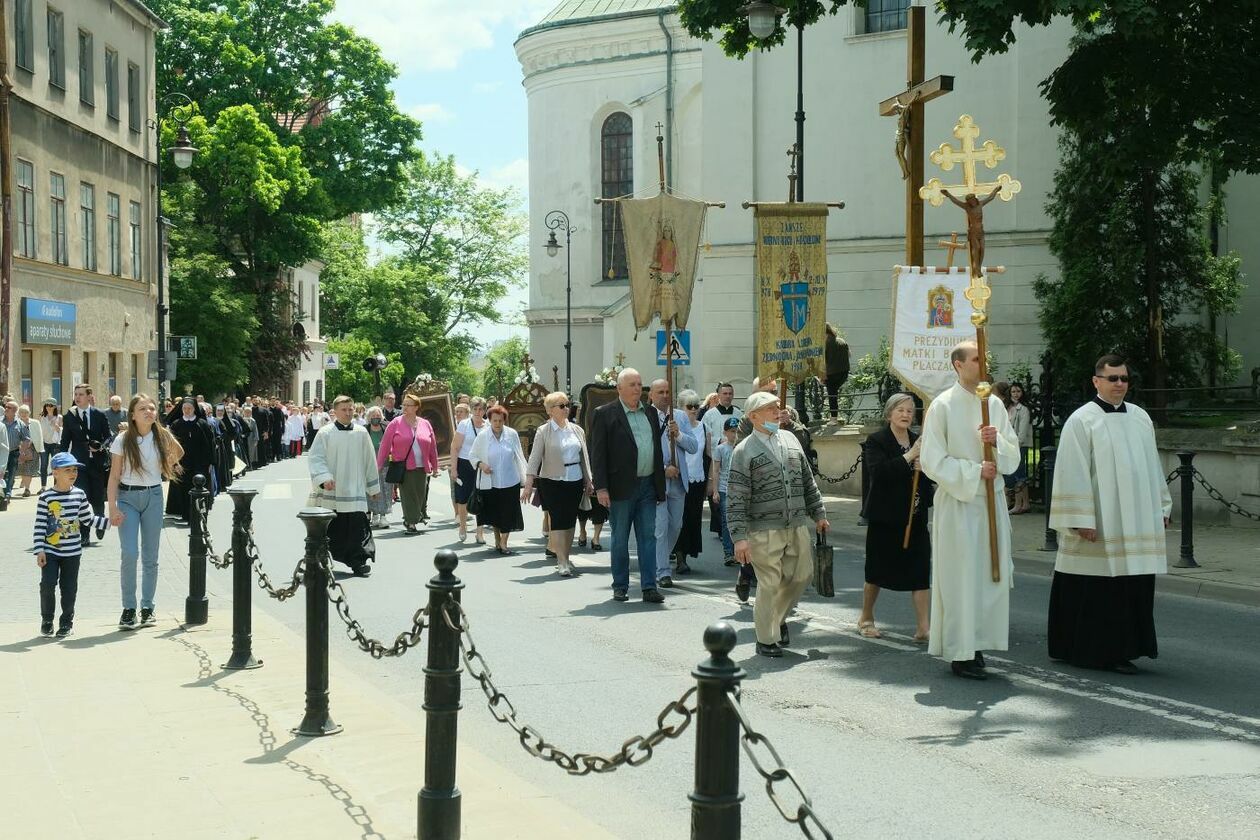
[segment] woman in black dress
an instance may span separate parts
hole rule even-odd
[[[193,479],[197,474],[205,477],[207,490],[211,489],[211,472],[214,466],[214,435],[201,408],[192,397],[188,397],[176,406],[167,417],[166,425],[182,447],[181,470],[179,477],[170,481],[165,510],[166,515],[176,517],[187,523],[190,509],[188,492],[193,488]]]
[[[903,548],[906,524],[910,516],[912,479],[919,468],[919,439],[910,429],[915,417],[914,399],[908,394],[898,393],[889,398],[884,408],[885,426],[868,437],[864,445],[864,464],[870,483],[863,505],[863,514],[869,522],[866,539],[865,581],[859,631],[864,636],[877,638],[881,635],[874,623],[874,605],[881,589],[911,592],[917,620],[915,642],[926,642],[929,630],[930,540],[926,513],[932,502],[933,484],[920,473],[908,548]]]

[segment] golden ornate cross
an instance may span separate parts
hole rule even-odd
[[[955,251],[961,248],[965,247],[965,243],[958,242],[958,234],[956,231],[951,233],[951,240],[939,240],[937,244],[947,250],[947,268],[952,268],[954,259]]]
[[[624,352],[619,352],[616,356],[616,362],[618,367],[624,367],[626,359]]]
[[[974,145],[981,132],[970,115],[962,115],[952,134],[961,142],[961,150],[956,150],[948,143],[943,143],[929,155],[931,161],[945,171],[950,171],[959,163],[963,167],[963,184],[946,186],[939,178],[933,177],[919,190],[920,197],[930,202],[934,207],[941,205],[945,197],[943,193],[947,191],[959,198],[965,198],[969,195],[984,197],[997,188],[997,196],[1007,202],[1023,188],[1019,181],[1004,173],[991,182],[977,182],[976,177],[976,163],[983,163],[986,168],[993,169],[1006,157],[1006,151],[992,140],[986,140],[978,150]]]

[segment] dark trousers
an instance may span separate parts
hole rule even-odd
[[[6,471],[4,477],[4,494],[6,498],[11,497],[12,491],[16,476],[20,451],[17,447],[10,449],[7,459]],[[0,432],[8,434],[6,430],[0,429]]]
[[[90,465],[85,468],[79,470],[76,480],[76,486],[83,490],[94,513],[98,516],[104,515],[104,505],[106,494],[107,473],[100,471]],[[92,536],[90,528],[85,528],[82,537],[82,543],[85,548],[90,545]]]
[[[60,627],[66,627],[73,623],[77,592],[80,563],[80,556],[68,557],[57,557],[46,553],[46,565],[42,568],[40,587],[41,615],[43,622],[53,622],[55,610],[56,591],[59,584],[61,592],[61,608]]]
[[[375,548],[367,512],[338,512],[335,519],[329,524],[327,534],[330,554],[333,560],[344,564],[356,570],[374,560]]]
[[[271,440],[272,448],[273,460],[278,461],[284,459],[285,450],[283,442],[282,435],[273,432]]]
[[[833,418],[837,417],[839,412],[838,399],[838,393],[848,378],[847,374],[840,376],[828,376],[825,381],[825,386],[827,391],[830,413]]]

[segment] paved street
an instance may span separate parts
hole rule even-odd
[[[878,611],[884,639],[862,639],[855,632],[861,581],[861,559],[852,501],[833,500],[832,521],[841,524],[835,600],[807,596],[793,625],[793,646],[786,657],[774,662],[752,655],[751,608],[737,605],[716,541],[664,607],[610,602],[607,552],[578,554],[579,578],[559,579],[542,553],[536,511],[526,511],[528,538],[515,537],[521,556],[502,558],[473,544],[458,545],[444,482],[436,482],[430,505],[434,526],[423,536],[377,531],[378,561],[373,577],[346,581],[352,610],[375,637],[393,639],[424,599],[435,550],[457,549],[465,603],[476,639],[521,718],[565,750],[612,753],[628,736],[650,732],[660,709],[693,683],[688,672],[703,656],[700,633],[714,619],[730,620],[740,632],[735,657],[748,672],[743,697],[752,722],[773,741],[837,837],[956,837],[1227,838],[1248,836],[1260,818],[1260,628],[1254,608],[1161,594],[1156,608],[1162,655],[1135,678],[1076,669],[1047,661],[1043,638],[1048,579],[1019,574],[1012,603],[1012,651],[988,657],[993,678],[980,684],[958,680],[912,643],[909,598],[886,593]],[[465,680],[465,709],[460,718],[461,744],[492,758],[619,836],[687,837],[692,736],[663,744],[649,763],[605,776],[574,778],[523,753],[509,729],[493,722],[475,685]],[[271,466],[242,485],[262,488],[255,505],[256,539],[269,574],[286,579],[301,553],[301,528],[294,518],[306,495],[305,460]],[[332,656],[402,702],[418,708],[422,700],[421,658],[374,662],[337,633]],[[746,760],[742,766],[745,837],[792,837],[797,831],[780,820]],[[274,603],[256,595],[256,604],[299,632],[304,621],[300,602]],[[227,549],[231,506],[224,500],[211,515],[217,549]],[[228,573],[211,570],[212,611],[227,611]]]

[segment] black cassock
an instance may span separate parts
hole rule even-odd
[[[283,442],[284,430],[286,419],[283,409],[278,406],[271,407],[271,444],[274,460],[280,460],[283,456],[284,449]]]
[[[214,459],[213,432],[203,415],[199,413],[191,420],[185,420],[180,413],[168,419],[167,426],[183,448],[183,455],[180,462],[182,469],[180,477],[171,481],[168,490],[166,514],[179,517],[187,522],[189,513],[189,491],[193,486],[193,477],[199,474],[205,476],[208,490]]]

